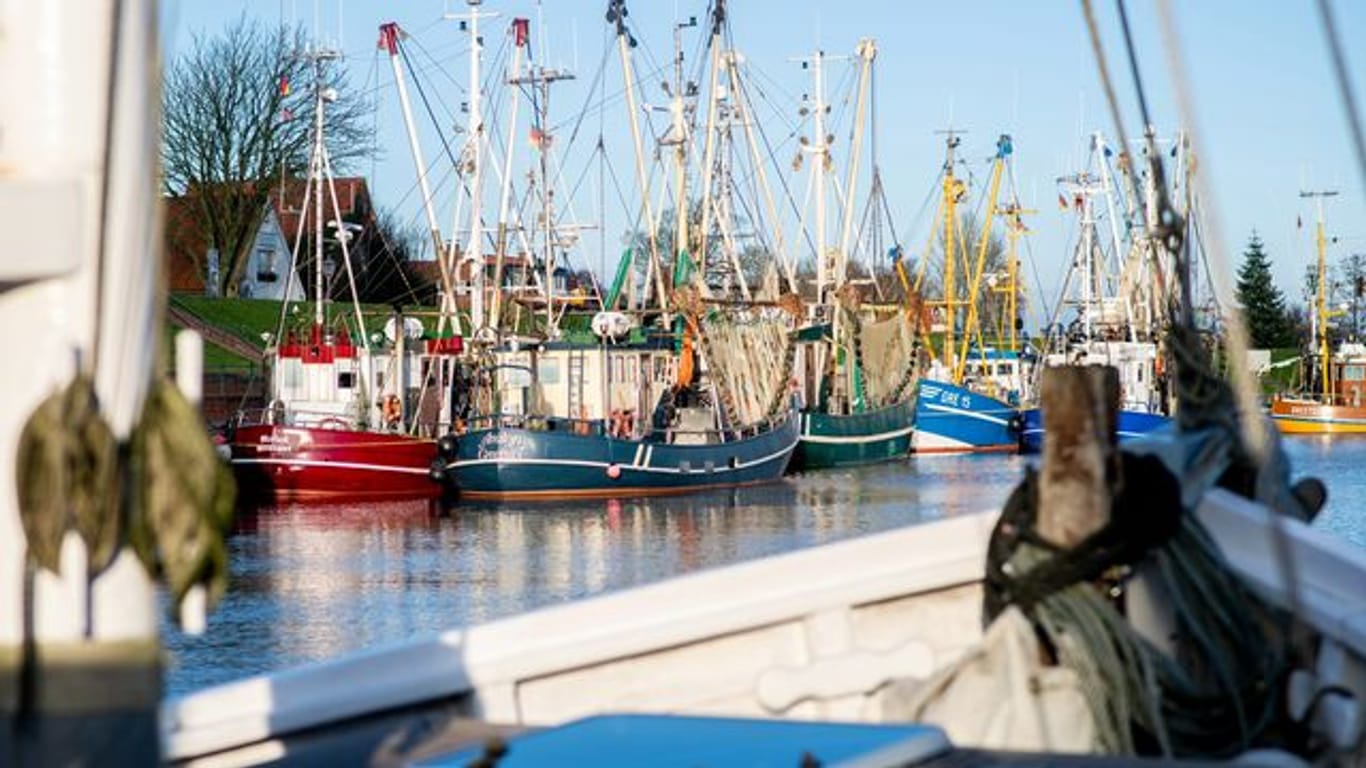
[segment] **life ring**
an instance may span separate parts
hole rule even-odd
[[[383,420],[386,426],[392,427],[396,426],[400,423],[402,416],[401,402],[398,396],[394,394],[389,394],[383,399],[382,410]]]

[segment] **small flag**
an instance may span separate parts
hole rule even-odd
[[[280,77],[279,90],[280,96],[289,96],[291,93],[291,86],[289,80],[288,75],[284,75]]]
[[[1065,196],[1060,193],[1058,199],[1060,210],[1066,211],[1069,207],[1069,204]]]
[[[527,45],[529,38],[529,19],[521,18],[515,18],[512,25],[514,34],[515,44],[518,47],[523,47]]]

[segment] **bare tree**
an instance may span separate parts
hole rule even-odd
[[[201,240],[218,253],[218,295],[235,296],[273,186],[286,177],[306,173],[313,125],[314,60],[309,57],[303,29],[271,28],[244,15],[216,36],[196,35],[189,50],[173,62],[165,74],[162,154],[167,194],[193,199],[188,225],[198,227]],[[336,90],[340,97],[326,111],[328,149],[337,172],[370,152],[369,104],[361,95],[347,91],[344,69],[334,66],[322,70],[322,85]],[[202,254],[193,254],[202,275],[210,276]]]

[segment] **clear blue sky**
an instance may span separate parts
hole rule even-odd
[[[932,132],[951,123],[969,130],[962,148],[982,173],[998,133],[1014,136],[1017,178],[1023,203],[1038,209],[1029,246],[1049,301],[1060,282],[1073,219],[1058,210],[1056,177],[1078,169],[1088,132],[1099,129],[1114,137],[1078,2],[986,0],[937,3],[884,0],[732,0],[731,23],[735,44],[763,75],[771,97],[809,92],[808,76],[791,59],[819,47],[830,53],[850,53],[861,36],[878,40],[878,152],[899,234],[918,250],[927,220],[914,221],[942,163],[942,139]],[[1333,258],[1366,251],[1366,200],[1313,2],[1174,1],[1203,143],[1201,165],[1209,179],[1235,264],[1251,230],[1258,229],[1273,259],[1276,278],[1293,303],[1300,301],[1300,277],[1312,254],[1312,210],[1297,197],[1302,188],[1333,188],[1342,192],[1327,208]],[[455,90],[466,82],[466,37],[441,14],[466,10],[461,0],[311,2],[305,0],[171,0],[163,10],[163,44],[168,60],[189,46],[195,33],[212,34],[244,13],[270,23],[283,20],[320,28],[320,38],[341,42],[355,89],[372,88],[380,105],[377,122],[383,158],[356,171],[369,176],[378,206],[397,209],[405,220],[419,220],[415,181],[388,65],[375,51],[376,25],[393,19],[412,34],[431,59],[412,46],[418,65],[435,59],[445,72],[427,71],[423,85],[453,106],[466,98]],[[486,0],[484,9],[502,14],[485,35],[491,53],[514,15],[544,20],[545,34],[533,27],[534,46],[549,40],[546,64],[574,68],[579,79],[555,91],[552,124],[571,120],[583,102],[609,38],[602,0]],[[1159,133],[1171,134],[1179,125],[1153,6],[1146,2],[1130,2],[1145,80]],[[673,21],[706,14],[705,1],[628,0],[633,30],[642,43],[638,72],[671,55]],[[1334,0],[1358,99],[1366,101],[1366,3]],[[1140,127],[1112,2],[1096,1],[1131,134]],[[606,144],[624,184],[629,180],[631,153],[619,106],[605,128]],[[594,116],[565,162],[568,179],[577,178],[599,130]],[[608,204],[606,247],[614,260],[626,222],[619,205]],[[597,218],[592,177],[575,202],[580,222]],[[598,236],[589,233],[580,265],[598,269]],[[435,132],[427,129],[422,141],[429,162],[439,153]],[[851,65],[833,64],[828,80],[833,91]],[[609,94],[622,80],[614,58],[606,73]],[[696,52],[701,30],[686,32],[685,50]],[[787,173],[799,195],[806,176]],[[789,131],[776,122],[769,129],[776,141]],[[438,209],[444,227],[451,213],[444,201]],[[530,153],[517,164],[525,173]],[[791,143],[778,156],[791,157]]]

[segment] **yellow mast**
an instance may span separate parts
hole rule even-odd
[[[977,330],[978,316],[978,303],[977,299],[985,266],[992,222],[997,209],[996,204],[1006,159],[1012,150],[1009,135],[1002,135],[998,141],[998,151],[994,161],[986,208],[987,213],[979,236],[976,262],[974,266],[967,301],[969,309],[959,353],[954,366],[953,383],[960,385],[964,376],[969,347],[972,335]]]
[[[961,141],[953,129],[948,129],[946,143],[947,153],[942,191],[944,238],[944,249],[943,305],[945,313],[945,331],[942,350],[943,363],[947,366],[952,366],[955,341],[957,305],[955,263],[957,252],[955,237],[957,222],[957,201],[965,191],[965,185],[954,176],[954,150]]]
[[[1327,306],[1326,254],[1326,240],[1323,207],[1323,199],[1337,195],[1336,191],[1300,192],[1301,198],[1317,198],[1317,208],[1316,245],[1317,249],[1317,323],[1321,378],[1321,391],[1325,402],[1331,402],[1331,356],[1327,323],[1330,315]]]

